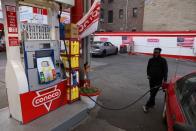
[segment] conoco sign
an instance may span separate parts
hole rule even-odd
[[[90,13],[86,20],[80,25],[79,26],[79,32],[80,34],[85,31],[88,27],[96,21],[98,20],[99,16],[100,9],[100,5],[98,3],[95,7]]]
[[[36,92],[37,95],[38,96],[33,99],[32,104],[34,107],[45,106],[45,107],[49,112],[50,110],[50,108],[53,101],[54,100],[59,98],[61,94],[61,91],[55,87],[54,90],[55,88],[55,90],[48,92],[44,94],[40,94],[39,90],[38,92]]]
[[[58,108],[63,105],[67,104],[67,98],[66,89],[67,91],[66,84],[67,84],[66,81],[63,81],[53,86],[45,89],[36,91],[32,91],[22,94],[20,94],[21,106],[22,109],[23,123],[26,123],[31,121]]]
[[[83,38],[87,36],[96,31],[98,27],[98,23],[100,15],[100,9],[101,3],[100,5],[100,0],[95,0],[92,6],[88,12],[77,24],[79,31],[80,38]]]

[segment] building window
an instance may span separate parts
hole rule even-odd
[[[104,19],[104,9],[101,9],[101,17],[99,18]]]
[[[113,11],[111,10],[109,11],[108,12],[108,23],[113,23]]]
[[[111,3],[115,0],[108,0],[108,3]]]
[[[137,17],[138,13],[138,8],[133,8],[133,17]]]
[[[119,12],[119,19],[122,19],[124,14],[123,9],[120,9]]]
[[[136,32],[137,30],[135,26],[133,29],[132,27],[132,32]]]

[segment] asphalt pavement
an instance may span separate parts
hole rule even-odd
[[[0,109],[8,106],[7,96],[6,92],[5,83],[4,84],[5,80],[5,72],[6,58],[6,53],[4,52],[0,52]]]
[[[103,58],[93,58],[91,63],[92,71],[90,74],[91,81],[94,86],[102,90],[100,97],[98,98],[98,102],[108,107],[118,108],[128,104],[136,99],[146,92],[149,88],[148,82],[146,74],[146,68],[149,56],[143,56],[139,55],[131,56],[125,55],[110,56]],[[80,125],[73,129],[73,131],[136,131],[166,131],[166,127],[162,120],[162,115],[164,100],[164,94],[161,90],[156,97],[156,105],[154,109],[150,110],[150,112],[146,114],[143,112],[142,107],[146,102],[149,96],[149,94],[132,107],[125,110],[120,111],[116,111],[106,110],[99,107],[98,106],[90,112],[89,118],[81,123]],[[180,61],[173,59],[167,59],[169,68],[169,79],[176,74],[179,75],[184,75],[191,72],[196,69],[196,63],[191,62],[187,61]]]

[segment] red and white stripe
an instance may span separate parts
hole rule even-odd
[[[100,0],[95,0],[92,6],[88,12],[77,24],[77,25],[79,29],[79,34],[80,38],[83,38],[95,32],[96,31],[97,31],[99,19],[100,13],[100,7],[101,5]]]

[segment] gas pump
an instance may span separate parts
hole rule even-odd
[[[24,49],[24,56],[25,70],[27,77],[29,86],[29,90],[32,91],[43,89],[59,83],[63,79],[62,74],[60,67],[60,49],[59,44],[57,40],[50,40],[50,31],[49,26],[37,24],[26,24],[22,23],[22,28],[26,34],[25,36],[25,33],[23,37],[24,39],[23,43]]]
[[[29,122],[56,109],[61,106],[67,104],[67,99],[66,80],[63,76],[60,64],[61,63],[60,59],[59,32],[56,27],[60,26],[59,25],[57,17],[59,10],[59,4],[55,1],[51,1],[39,0],[39,3],[37,0],[33,1],[24,0],[20,1],[16,0],[2,0],[2,4],[5,21],[5,30],[6,44],[7,54],[6,77],[6,85],[8,97],[10,116],[15,119],[24,124]],[[37,23],[20,23],[18,13],[19,4],[22,4],[37,7],[35,6],[44,7],[48,12],[48,19],[49,23],[48,25]],[[68,7],[74,6],[74,0],[69,0],[67,1],[57,1]],[[22,39],[23,54],[20,54],[20,42],[19,44],[20,35]],[[20,32],[23,32],[21,36]],[[23,57],[25,59],[22,61]]]

